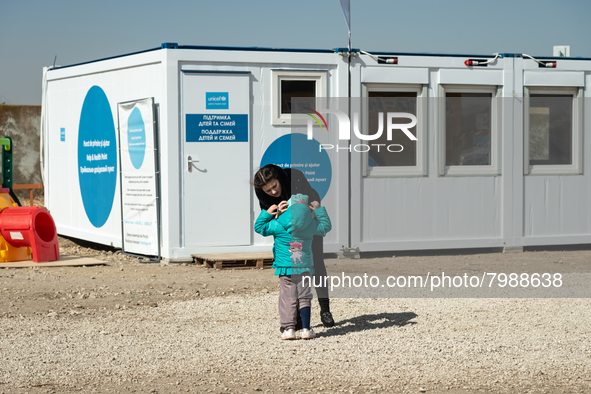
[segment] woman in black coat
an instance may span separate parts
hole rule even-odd
[[[294,194],[300,193],[307,196],[311,206],[314,209],[320,205],[320,198],[318,193],[311,186],[301,171],[294,169],[284,169],[272,164],[263,167],[255,174],[254,181],[255,192],[262,210],[266,210],[273,205],[278,205],[280,213],[287,210],[287,200]],[[312,244],[312,249],[315,273],[316,283],[322,283],[322,278],[327,275],[323,254],[323,238],[320,236],[314,236]],[[334,326],[334,322],[330,309],[327,287],[316,287],[320,309],[320,315],[322,323],[326,327],[330,327]]]

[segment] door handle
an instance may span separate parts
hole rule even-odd
[[[191,172],[192,172],[192,163],[196,163],[200,161],[198,160],[194,160],[193,161],[192,156],[188,155],[190,156],[187,156],[188,171]]]

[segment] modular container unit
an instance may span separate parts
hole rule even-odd
[[[396,65],[387,65],[367,57],[354,63],[351,96],[368,97],[375,95],[412,95],[418,120],[416,146],[410,146],[414,161],[401,160],[375,164],[370,155],[352,155],[352,206],[357,207],[351,218],[351,243],[364,251],[502,247],[522,250],[524,246],[578,244],[591,244],[591,212],[588,202],[591,189],[591,163],[582,156],[591,150],[591,123],[585,115],[590,113],[587,97],[591,96],[591,59],[535,58],[518,54],[491,56],[446,55],[434,56],[384,53],[379,56],[397,59]],[[469,60],[479,61],[480,65],[466,66]]]
[[[163,44],[161,48],[82,64],[45,70],[42,129],[46,204],[54,218],[59,234],[119,247],[123,246],[122,200],[132,194],[122,190],[119,170],[133,154],[122,149],[131,140],[119,140],[119,133],[131,119],[123,109],[125,105],[146,98],[153,99],[160,184],[160,254],[168,260],[187,260],[194,253],[220,253],[270,250],[272,240],[263,238],[253,232],[253,224],[260,211],[250,180],[261,165],[268,163],[289,164],[304,171],[322,197],[334,224],[325,241],[325,252],[357,247],[362,251],[497,247],[516,248],[533,245],[591,243],[591,213],[586,203],[591,193],[591,164],[582,158],[589,150],[591,126],[583,115],[589,107],[582,98],[590,95],[591,67],[590,59],[541,59],[541,63],[556,61],[555,68],[544,67],[524,55],[478,56],[376,53],[381,58],[358,52],[350,60],[344,51],[197,47]],[[290,99],[298,96],[328,98],[324,107],[316,102],[316,110],[325,115],[328,131],[313,127],[314,150],[302,157],[287,143],[293,130],[302,141],[308,129],[296,127],[296,116],[291,116]],[[371,141],[356,135],[355,124],[366,136],[374,133],[377,117],[390,111],[415,115],[417,123],[410,131],[418,140],[414,141],[399,130]],[[405,153],[375,150],[378,143],[403,145]],[[373,105],[373,99],[392,100],[390,109]],[[334,110],[336,106],[352,120],[342,124]],[[342,125],[346,123],[351,140],[343,140]],[[468,67],[465,62],[471,59],[477,62]]]
[[[130,157],[122,151],[121,162],[118,156],[119,140],[117,129],[130,119],[122,119],[118,104],[153,98],[155,112],[154,116],[158,139],[161,196],[160,200],[161,256],[171,260],[187,260],[195,253],[268,251],[273,241],[254,233],[253,224],[260,211],[250,182],[266,153],[274,161],[290,162],[290,153],[268,148],[278,138],[290,132],[289,111],[272,104],[283,81],[288,80],[285,91],[311,90],[317,96],[347,95],[347,69],[339,66],[344,60],[332,50],[305,50],[242,48],[186,47],[164,43],[161,48],[72,66],[52,68],[44,72],[43,159],[46,204],[55,220],[59,234],[117,247],[122,247],[122,194],[133,199],[141,196],[122,192],[119,168]],[[330,181],[330,192],[324,197],[337,210],[337,195],[346,196],[346,178],[335,176]],[[336,251],[342,244],[346,223],[341,227],[335,219],[335,225],[325,242],[326,251]],[[229,136],[210,134],[215,127],[229,130]],[[298,81],[305,82],[301,88],[296,85]]]

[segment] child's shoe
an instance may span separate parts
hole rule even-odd
[[[301,335],[302,339],[312,339],[316,338],[316,336],[312,329],[302,329],[302,333]]]
[[[281,337],[282,340],[293,340],[297,338],[296,335],[296,331],[293,329],[285,329]]]
[[[298,312],[297,319],[295,327],[295,331],[300,331],[302,328],[302,322],[300,314]],[[285,329],[282,325],[280,328],[280,332],[282,333],[286,330]]]

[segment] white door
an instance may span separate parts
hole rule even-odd
[[[182,71],[182,98],[183,162],[183,181],[184,241],[185,247],[239,245],[251,245],[251,200],[250,169],[251,165],[250,150],[250,73],[233,73]]]

